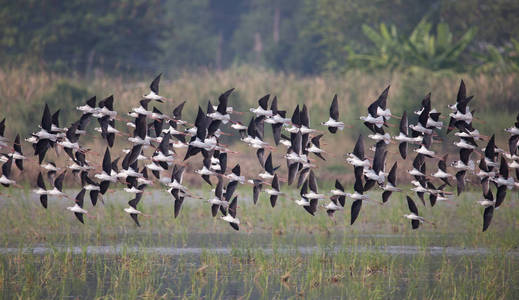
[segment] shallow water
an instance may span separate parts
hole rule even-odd
[[[115,245],[101,246],[97,245],[81,246],[59,246],[47,247],[41,244],[41,246],[18,248],[0,248],[0,255],[19,254],[23,254],[42,255],[54,253],[65,252],[73,254],[100,255],[143,254],[170,256],[199,255],[206,253],[227,255],[238,249],[235,248],[209,248],[187,247],[183,248],[169,247],[147,247],[120,245]],[[496,252],[487,248],[445,247],[437,246],[423,247],[417,246],[387,245],[389,246],[364,246],[350,247],[338,246],[326,249],[327,254],[333,254],[341,252],[362,253],[369,253],[407,256],[412,255],[443,256],[455,257],[458,256],[483,256],[492,255]],[[253,250],[267,255],[278,254],[298,254],[307,255],[321,253],[324,249],[320,247],[301,246],[293,248],[254,248]],[[502,253],[500,255],[509,255],[515,257],[519,257],[519,251],[515,250]]]
[[[471,210],[471,198],[454,206],[442,206],[433,209],[420,207],[423,214],[437,222],[438,228],[425,225],[418,230],[410,230],[408,222],[400,216],[407,206],[395,197],[388,206],[366,205],[356,226],[349,226],[348,214],[338,214],[333,221],[323,214],[312,217],[288,203],[281,202],[275,209],[270,208],[267,201],[254,206],[245,201],[238,208],[243,224],[237,233],[221,220],[209,217],[208,206],[199,202],[187,202],[178,220],[171,217],[171,200],[154,191],[142,206],[153,218],[141,218],[142,227],[138,228],[122,210],[127,203],[123,193],[115,193],[105,200],[105,206],[87,207],[97,219],[86,219],[84,226],[65,210],[67,203],[54,200],[50,209],[42,210],[35,198],[31,196],[0,202],[0,224],[4,230],[0,238],[0,298],[44,299],[55,298],[71,298],[90,299],[108,296],[116,299],[155,298],[174,299],[285,299],[291,298],[354,299],[443,299],[502,298],[519,299],[519,242],[516,218],[519,209],[510,203],[508,207],[497,212],[490,231],[484,234],[479,231],[480,207]],[[31,211],[32,215],[26,216],[23,211]]]

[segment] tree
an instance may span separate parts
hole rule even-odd
[[[93,68],[98,67],[108,71],[130,70],[135,69],[150,71],[155,68],[157,54],[160,54],[160,48],[157,41],[161,38],[163,27],[162,11],[160,0],[147,1],[143,0],[109,1],[100,0],[86,1],[79,0],[59,1],[40,1],[36,0],[16,1],[4,1],[0,5],[0,29],[2,37],[0,58],[4,64],[10,60],[19,61],[30,59],[38,62],[42,61],[55,70],[87,72]]]

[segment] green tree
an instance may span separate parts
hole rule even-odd
[[[160,48],[157,42],[162,36],[163,22],[161,4],[159,0],[146,1],[142,0],[110,1],[97,0],[87,1],[78,0],[58,1],[46,1],[36,0],[14,1],[2,0],[0,4],[0,58],[2,63],[17,62],[29,59],[38,62],[43,62],[56,70],[88,72],[97,67],[110,71],[137,69],[150,71],[155,68],[157,54],[160,54]]]

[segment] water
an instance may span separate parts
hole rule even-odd
[[[471,197],[455,206],[442,205],[431,209],[419,207],[424,214],[438,223],[438,228],[425,225],[414,232],[400,215],[407,210],[405,201],[396,197],[386,206],[366,205],[354,227],[349,225],[348,215],[338,213],[335,220],[329,219],[324,213],[313,217],[288,202],[282,202],[273,210],[264,198],[256,207],[244,201],[238,208],[242,224],[239,232],[235,232],[224,221],[210,217],[208,204],[195,200],[186,204],[177,220],[172,217],[171,199],[153,191],[143,202],[143,209],[153,217],[141,218],[142,227],[138,229],[123,211],[127,200],[120,194],[109,195],[104,206],[86,207],[96,219],[85,219],[85,224],[80,224],[65,208],[69,203],[53,199],[51,208],[43,211],[34,197],[0,202],[0,226],[3,230],[0,236],[0,298],[43,299],[68,298],[91,299],[105,297],[119,299],[288,299],[292,298],[325,299],[441,299],[502,298],[519,299],[519,243],[516,219],[518,208],[512,205],[497,211],[491,229],[483,235],[480,231],[481,207],[470,205]]]

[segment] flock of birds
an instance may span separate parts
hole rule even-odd
[[[160,74],[151,83],[149,93],[143,96],[139,106],[132,109],[128,114],[134,120],[125,124],[134,132],[129,136],[115,128],[115,120],[122,121],[114,109],[114,97],[110,96],[96,104],[95,96],[76,109],[82,113],[79,120],[64,128],[59,125],[59,109],[53,115],[46,104],[39,129],[24,141],[31,143],[39,164],[52,188],[48,189],[41,170],[38,175],[36,192],[43,207],[47,208],[49,196],[72,199],[74,205],[67,208],[83,223],[83,216],[88,214],[84,207],[84,198],[88,191],[93,207],[105,195],[111,185],[122,183],[125,191],[134,195],[124,210],[140,226],[138,216],[143,214],[138,208],[144,189],[158,181],[174,198],[174,217],[178,216],[185,198],[201,199],[182,184],[187,165],[179,157],[176,149],[186,148],[184,161],[200,155],[203,163],[201,169],[195,170],[207,184],[213,185],[212,178],[217,180],[213,196],[208,200],[213,218],[221,212],[221,218],[238,231],[240,222],[237,213],[238,196],[233,196],[239,184],[251,184],[253,191],[253,201],[255,205],[262,191],[270,196],[270,203],[273,208],[279,197],[291,198],[280,191],[280,180],[300,188],[300,199],[291,199],[313,216],[319,207],[323,207],[330,217],[345,207],[347,197],[351,199],[351,225],[357,219],[364,201],[387,203],[392,193],[403,191],[397,185],[397,162],[386,172],[387,147],[393,139],[399,143],[398,149],[402,159],[407,160],[409,145],[415,145],[412,152],[416,153],[409,173],[414,178],[411,189],[425,206],[425,195],[428,195],[431,207],[441,201],[452,201],[453,193],[444,190],[455,179],[458,195],[465,190],[466,183],[471,183],[467,176],[477,177],[484,197],[476,202],[483,206],[483,232],[490,224],[495,210],[503,203],[508,189],[519,187],[508,171],[515,168],[515,176],[519,181],[519,157],[517,153],[519,137],[519,114],[514,126],[504,130],[511,134],[508,152],[496,146],[494,135],[489,138],[482,135],[473,126],[473,112],[468,108],[473,96],[467,96],[465,85],[461,80],[456,102],[450,106],[449,124],[444,126],[439,112],[431,106],[430,93],[423,99],[419,110],[414,112],[418,117],[418,124],[409,124],[406,111],[400,118],[392,115],[387,105],[389,86],[368,108],[368,114],[360,118],[373,134],[367,136],[375,141],[373,158],[366,156],[363,138],[360,134],[352,153],[345,154],[346,162],[354,167],[355,182],[352,193],[347,193],[338,179],[326,205],[318,205],[327,195],[319,193],[317,179],[314,172],[316,157],[323,160],[326,153],[319,144],[323,134],[310,126],[309,110],[305,105],[295,107],[291,118],[287,118],[287,111],[278,109],[278,97],[273,97],[269,107],[270,94],[258,100],[258,107],[249,109],[253,115],[248,125],[232,120],[232,114],[241,114],[227,104],[233,88],[219,95],[217,107],[209,102],[205,112],[200,106],[193,125],[181,119],[185,101],[174,108],[172,116],[162,113],[156,106],[149,110],[149,103],[162,103],[170,101],[159,94]],[[219,128],[226,123],[239,132],[241,140],[255,150],[263,172],[249,179],[242,175],[239,162],[227,173],[227,155],[235,153],[220,142],[220,137],[227,134]],[[25,160],[33,160],[23,154],[20,136],[16,135],[12,146],[5,134],[5,118],[0,124],[0,148],[9,149],[9,153],[1,154],[2,172],[0,183],[4,186],[18,186],[13,178],[11,170],[13,162],[23,172]],[[97,119],[100,127],[95,128],[108,145],[100,168],[86,158],[90,150],[78,144],[80,139],[86,133],[90,119]],[[431,147],[439,140],[437,132],[446,127],[447,135],[456,128],[459,140],[453,144],[459,149],[459,160],[448,162],[448,155],[439,156]],[[271,124],[275,146],[286,146],[287,178],[281,178],[277,172],[280,166],[274,166],[272,152],[275,148],[264,140],[264,124]],[[331,103],[328,121],[320,123],[332,134],[347,127],[339,118],[338,100],[336,94]],[[68,169],[81,180],[82,190],[73,198],[63,192],[63,184]],[[416,230],[424,222],[435,224],[420,216],[414,200],[407,196],[410,213],[404,215]],[[68,155],[71,164],[62,168],[44,158],[51,147],[58,153],[62,150]],[[132,146],[123,150],[122,162],[119,157],[112,160],[111,148],[114,144],[116,136],[124,137]],[[385,130],[391,117],[400,119],[398,136],[391,136]],[[366,193],[377,185],[382,191],[382,202],[370,198]],[[437,172],[426,173],[426,162],[437,159]],[[484,149],[477,148],[480,141],[487,141]],[[472,160],[473,153],[479,155],[479,160]],[[496,186],[495,197],[490,183]],[[448,172],[449,167],[455,170],[454,175]]]

